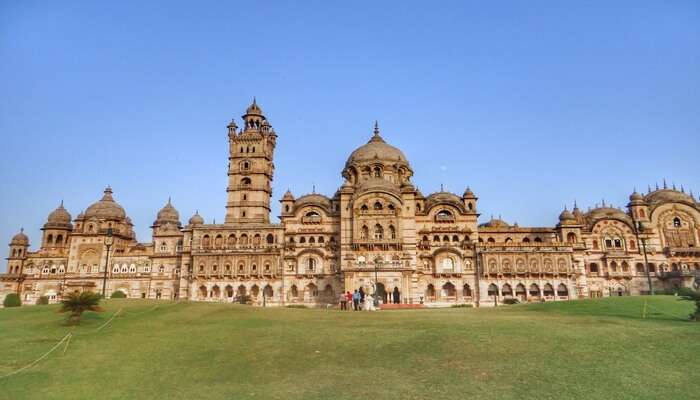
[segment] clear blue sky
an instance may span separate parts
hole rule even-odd
[[[643,189],[664,177],[700,194],[700,1],[638,1],[390,2],[288,1],[282,2],[2,1],[0,8],[0,243],[6,243],[23,225],[36,249],[42,224],[62,199],[73,216],[98,199],[107,183],[132,218],[140,241],[150,241],[150,223],[170,195],[184,223],[197,208],[208,222],[224,220],[228,120],[240,117],[254,95],[278,133],[272,214],[278,215],[278,200],[288,187],[298,196],[313,189],[331,196],[342,183],[340,172],[349,153],[369,139],[376,118],[386,140],[404,150],[415,172],[414,181],[425,195],[444,187],[460,195],[469,184],[479,197],[483,221],[493,214],[520,225],[553,226],[562,207],[576,200],[584,208],[604,200],[622,206],[635,186]]]

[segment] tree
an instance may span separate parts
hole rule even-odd
[[[49,297],[47,296],[40,296],[36,301],[36,305],[48,305],[49,303]]]
[[[72,324],[78,324],[84,311],[90,311],[99,312],[103,310],[99,306],[101,295],[87,291],[79,293],[75,292],[67,295],[66,299],[62,301],[62,305],[61,312],[70,312],[68,322]]]
[[[700,322],[700,290],[696,290],[689,288],[683,288],[679,289],[678,294],[681,300],[690,301],[695,302],[695,308],[694,313],[689,315],[690,320],[697,322]]]
[[[117,290],[112,293],[110,298],[115,299],[121,298],[125,298],[127,297],[125,293],[123,291],[119,290]]]
[[[17,307],[21,306],[21,300],[20,296],[16,293],[10,293],[8,294],[7,294],[3,302],[3,306],[7,308],[12,307]]]

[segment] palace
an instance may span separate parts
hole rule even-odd
[[[700,206],[692,194],[665,186],[644,194],[633,192],[626,210],[601,205],[584,213],[577,207],[562,210],[555,227],[523,227],[495,218],[479,226],[478,197],[468,187],[461,195],[442,191],[425,196],[411,181],[413,170],[404,152],[386,143],[377,126],[368,142],[351,153],[341,174],[345,181],[331,197],[315,193],[296,197],[288,190],[281,198],[280,223],[269,221],[277,134],[255,101],[246,110],[240,130],[234,121],[228,124],[229,162],[225,221],[220,224],[206,224],[198,212],[183,225],[178,212],[169,200],[156,215],[149,244],[137,241],[130,218],[107,186],[101,199],[73,218],[62,204],[48,215],[39,249],[31,252],[28,237],[21,231],[10,240],[7,273],[0,275],[0,298],[15,291],[26,304],[34,304],[41,295],[56,303],[68,292],[88,290],[100,293],[106,275],[106,295],[119,291],[131,298],[177,299],[224,302],[244,298],[256,305],[333,304],[341,292],[362,288],[367,293],[376,289],[383,302],[447,306],[455,304],[493,305],[513,298],[523,301],[544,301],[648,293],[652,284],[656,291],[691,285],[700,273]]]

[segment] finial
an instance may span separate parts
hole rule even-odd
[[[694,198],[693,190],[691,189],[689,193],[690,197],[693,198]]]
[[[605,201],[603,197],[602,202],[602,207],[606,207]]]
[[[680,189],[682,193],[685,193],[683,185],[681,183]]]
[[[375,120],[374,129],[374,134],[375,136],[379,136],[380,134],[379,125],[378,127],[378,122],[379,121]]]
[[[215,218],[213,218],[213,219],[213,223],[215,226],[216,222]]]
[[[647,191],[648,194],[651,193],[651,187],[652,186],[648,185],[648,193]]]
[[[171,195],[170,197],[169,195],[167,204],[170,205],[171,205]]]
[[[440,191],[443,192],[444,192],[444,186],[441,182]]]
[[[253,101],[253,105],[257,105],[256,101],[256,97],[254,95]]]
[[[674,191],[677,190],[676,187],[675,182],[672,182],[672,188]]]
[[[63,207],[64,205],[64,200],[62,199],[61,198],[60,207]]]
[[[667,183],[665,178],[663,178],[663,189],[668,189]]]
[[[23,233],[24,232],[24,228],[22,226],[20,229],[20,233]]]
[[[315,194],[316,193],[315,190],[315,184],[312,184],[312,193]]]
[[[636,190],[636,186],[634,186],[633,189],[633,193],[634,193],[638,192]]]
[[[565,203],[564,210],[564,211],[568,211],[567,206]]]
[[[578,208],[577,201],[575,198],[574,203],[574,209],[577,209]]]
[[[655,185],[655,190],[658,191],[659,190],[659,186],[657,181]]]

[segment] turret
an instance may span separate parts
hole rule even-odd
[[[467,187],[463,194],[462,199],[463,199],[464,205],[468,211],[468,212],[473,213],[477,213],[477,203],[478,199],[474,194],[470,188],[471,187]]]
[[[43,233],[42,238],[42,243],[41,248],[45,250],[54,249],[63,249],[68,247],[69,236],[72,231],[73,227],[71,223],[71,216],[63,205],[63,200],[60,204],[54,211],[52,211],[49,215],[46,222],[42,228]]]
[[[634,190],[629,199],[628,208],[630,213],[632,217],[635,221],[648,222],[649,220],[649,214],[648,205],[643,196],[635,190]]]
[[[29,239],[22,228],[19,233],[13,236],[9,245],[10,249],[8,259],[7,257],[8,263],[7,272],[10,274],[21,274],[22,272],[24,261],[27,257],[27,253],[29,246]]]

